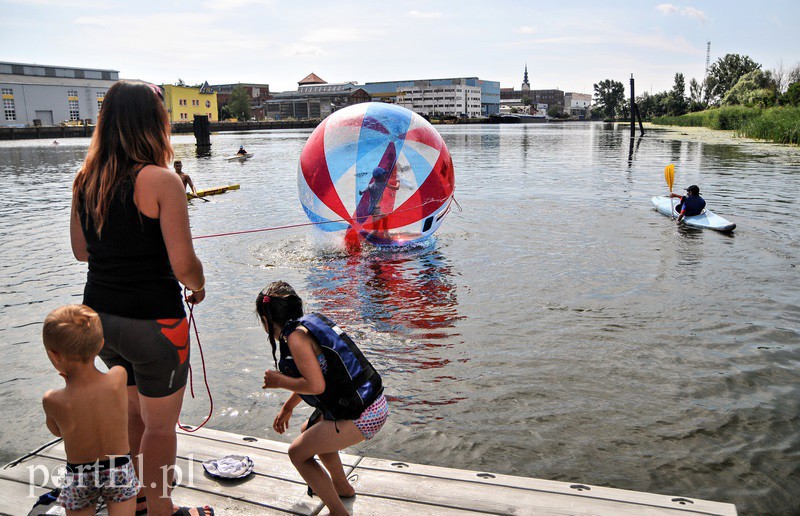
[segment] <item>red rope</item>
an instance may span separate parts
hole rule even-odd
[[[210,406],[208,415],[202,423],[198,426],[193,428],[183,426],[179,420],[178,425],[181,430],[188,432],[195,432],[204,426],[210,419],[213,413],[213,400],[208,381],[204,356],[195,319],[193,313],[194,304],[189,302],[186,294],[186,290],[184,287],[184,296],[189,306],[189,325],[193,327],[201,359],[202,368],[204,377],[204,382],[208,393]],[[193,387],[193,377],[191,363],[189,365],[189,377],[190,391],[192,398],[195,398]]]
[[[205,384],[209,399],[210,406],[208,415],[200,425],[194,428],[186,427],[179,422],[178,425],[181,430],[188,432],[194,432],[200,429],[209,421],[213,414],[213,399],[208,382],[205,361],[197,327],[193,312],[194,304],[189,302],[185,287],[184,290],[184,296],[189,306],[189,325],[193,328],[200,354]],[[353,219],[340,219],[331,221],[302,223],[280,226],[207,235],[193,237],[193,239],[201,239],[244,234],[276,230],[341,222],[347,222],[354,225]],[[192,398],[195,398],[193,386],[193,371],[190,362],[189,367],[189,379],[190,391]],[[439,202],[439,199],[430,199],[419,206],[399,211],[392,212],[397,213],[418,208],[432,202]],[[455,197],[451,197],[451,201],[455,201]],[[459,211],[461,208],[456,201]],[[381,216],[381,218],[388,216],[388,214]]]
[[[287,229],[306,226],[342,222],[352,222],[346,219],[339,219],[341,220],[336,220],[320,222],[316,222],[302,223],[287,225],[248,230],[244,230],[231,232],[207,235],[197,236],[193,237],[194,240],[201,239],[228,236],[252,233],[276,230]]]
[[[294,228],[300,227],[326,224],[344,222],[354,225],[359,225],[351,218],[347,219],[341,219],[316,222],[299,223],[281,226],[270,227],[214,234],[197,236],[192,238],[195,240],[218,237],[237,235],[261,232]],[[418,209],[427,204],[435,202],[442,202],[438,199],[430,199],[417,206],[411,207],[404,210],[396,210],[390,213],[401,213]],[[374,220],[380,220],[391,214],[385,214],[378,218],[374,218]],[[451,200],[455,200],[453,196]]]

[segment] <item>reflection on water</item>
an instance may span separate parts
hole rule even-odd
[[[426,245],[407,250],[386,249],[369,247],[361,254],[342,254],[322,253],[305,280],[316,309],[339,321],[351,321],[356,329],[366,323],[367,330],[353,330],[344,322],[339,322],[362,346],[366,355],[385,374],[401,377],[415,375],[424,370],[446,369],[452,360],[442,355],[442,351],[453,347],[454,327],[460,318],[451,267],[432,238]],[[393,403],[393,410],[412,410],[415,405],[437,405],[454,403],[465,398],[452,396],[445,390],[397,393],[387,388],[387,396]],[[435,376],[434,382],[456,380],[455,371]],[[391,335],[388,339],[380,335]],[[423,424],[415,420],[412,424]]]
[[[262,370],[273,367],[271,352],[253,309],[253,297],[267,283],[282,278],[297,288],[309,310],[326,313],[354,337],[383,377],[392,413],[381,435],[353,450],[371,456],[734,502],[742,513],[799,514],[800,386],[800,227],[797,223],[800,151],[777,146],[704,139],[653,128],[632,144],[628,127],[597,122],[508,126],[438,126],[454,159],[459,212],[453,212],[427,245],[404,251],[369,248],[351,255],[304,227],[198,240],[195,245],[206,269],[208,297],[195,311],[217,411],[209,424],[212,428],[288,441],[311,410],[300,406],[287,434],[277,435],[269,426],[286,395],[260,389]],[[48,141],[0,142],[0,350],[5,360],[0,372],[0,461],[7,461],[50,438],[42,422],[41,394],[61,382],[41,349],[41,319],[55,306],[80,300],[87,269],[72,259],[68,237],[69,185],[85,154],[89,140],[77,138],[52,147]],[[210,156],[197,157],[191,136],[173,136],[176,154],[199,189],[238,182],[242,189],[189,205],[193,234],[208,235],[307,223],[297,199],[296,162],[310,130],[213,134]],[[711,210],[737,223],[737,232],[729,236],[678,225],[653,210],[649,197],[668,193],[662,170],[669,162],[676,165],[675,190],[697,183]],[[201,421],[209,407],[204,397],[185,400],[182,421]],[[245,163],[224,161],[242,145],[255,155]]]

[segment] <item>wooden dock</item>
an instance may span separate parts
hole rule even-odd
[[[353,515],[413,514],[418,515],[491,514],[520,515],[737,515],[736,508],[731,504],[577,484],[447,468],[342,454],[345,470],[358,495],[344,503]],[[195,433],[178,432],[178,467],[182,477],[173,494],[173,500],[183,506],[212,505],[218,515],[259,515],[282,514],[314,515],[327,513],[318,498],[307,496],[307,486],[291,464],[287,454],[289,444],[202,428]],[[63,466],[65,459],[63,443],[57,440],[0,469],[0,514],[27,515],[37,497],[55,487],[53,473]],[[201,462],[231,454],[248,456],[256,463],[253,473],[246,478],[234,481],[222,481],[206,475]]]

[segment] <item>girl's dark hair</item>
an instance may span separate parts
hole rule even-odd
[[[264,288],[258,295],[256,302],[256,311],[265,325],[272,351],[274,361],[277,369],[277,361],[276,354],[277,346],[273,328],[273,323],[283,328],[288,322],[303,316],[303,305],[302,300],[288,283],[281,281],[276,281]],[[277,334],[277,338],[282,337]]]

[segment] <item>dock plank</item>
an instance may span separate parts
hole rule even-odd
[[[247,514],[291,514],[312,515],[322,507],[318,499],[312,499],[307,496],[305,484],[283,483],[276,479],[266,479],[258,475],[252,475],[243,482],[222,482],[206,476],[199,463],[191,462],[194,468],[190,477],[186,477],[187,485],[179,485],[173,492],[173,500],[180,505],[213,505],[219,514]],[[26,514],[35,501],[27,496],[30,479],[30,466],[46,469],[50,474],[46,476],[38,471],[34,478],[35,486],[39,489],[39,493],[48,491],[57,486],[55,472],[64,465],[63,459],[38,455],[25,460],[15,467],[0,470],[0,481],[15,488],[16,500],[7,504],[9,514]],[[24,493],[15,486],[23,486]]]
[[[350,512],[357,515],[388,514],[416,514],[451,516],[456,514],[631,515],[689,515],[694,514],[736,516],[736,508],[732,504],[577,484],[371,458],[341,453],[345,471],[356,489],[356,497],[344,501]],[[195,433],[178,432],[178,465],[183,475],[180,485],[173,492],[173,500],[181,505],[197,506],[207,504],[215,507],[217,514],[291,514],[306,515],[327,514],[319,499],[307,497],[305,483],[287,458],[289,444],[204,428]],[[0,469],[0,514],[25,514],[40,494],[53,487],[52,473],[63,467],[65,459],[63,443],[55,442],[44,447],[14,466]],[[221,457],[230,454],[249,455],[255,463],[253,475],[241,480],[222,480],[209,476],[202,468],[202,460]],[[28,495],[31,467],[39,468],[34,487],[35,498]],[[48,471],[50,477],[45,485],[43,470]]]
[[[183,438],[178,440],[177,455],[179,467],[183,467],[189,461],[200,463],[207,460],[218,459],[227,455],[246,455],[254,461],[254,473],[265,476],[305,485],[305,482],[294,467],[286,453],[276,452],[259,448],[240,445],[236,447],[216,441],[202,440],[204,441],[193,440],[189,441]],[[58,444],[48,450],[41,452],[42,456],[64,459],[65,455],[63,444]],[[345,474],[349,474],[360,459],[356,456],[341,454]]]
[[[0,478],[0,515],[13,515],[20,514],[21,510],[27,507],[26,514],[40,496],[50,490],[40,487],[36,487],[30,488],[27,482],[21,482],[5,478]]]
[[[296,472],[291,474],[300,480],[294,480],[272,475],[268,476],[261,473],[261,468],[275,464],[275,461],[257,461],[253,474],[242,480],[227,480],[213,478],[206,473],[202,466],[201,456],[213,457],[197,451],[193,459],[178,458],[176,471],[181,473],[176,478],[179,484],[174,491],[175,499],[185,498],[189,502],[202,505],[207,503],[208,495],[234,499],[252,504],[262,509],[270,509],[298,514],[311,514],[320,507],[319,499],[309,498],[306,493],[307,487]],[[39,453],[39,464],[43,464],[51,471],[64,463],[62,446],[57,446]],[[288,472],[292,466],[287,457],[281,469]],[[229,453],[238,450],[232,449]]]
[[[370,458],[363,458],[352,474],[357,475],[356,490],[370,495],[399,500],[409,500],[443,507],[496,514],[519,514],[520,507],[538,514],[561,514],[563,510],[570,514],[631,514],[699,514],[736,515],[735,505],[716,502],[594,486],[447,468]],[[455,491],[462,494],[453,497]]]
[[[204,428],[202,428],[194,432],[186,432],[179,430],[177,435],[189,438],[203,438],[229,444],[238,448],[242,446],[288,455],[289,444],[257,437],[238,435],[227,432]],[[361,460],[362,456],[340,452],[340,456],[343,464],[350,465],[354,465]],[[179,444],[181,439],[179,436]]]

